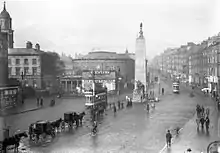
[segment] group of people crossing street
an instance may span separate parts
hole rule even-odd
[[[204,129],[204,124],[208,133],[210,121],[209,119],[209,115],[210,111],[209,108],[206,108],[205,110],[204,106],[199,106],[201,105],[197,104],[196,109],[197,119],[196,117],[197,128],[199,129],[201,123],[201,128]]]

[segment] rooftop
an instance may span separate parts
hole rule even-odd
[[[93,51],[95,52],[90,52],[86,55],[78,59],[133,59],[129,56],[132,56],[128,53],[129,54],[117,54],[116,52],[102,51]]]
[[[44,51],[40,51],[33,48],[29,49],[25,48],[9,48],[8,50],[8,54],[11,55],[38,55]]]

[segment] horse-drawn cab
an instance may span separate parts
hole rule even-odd
[[[33,123],[29,126],[29,130],[30,140],[37,142],[38,142],[39,139],[45,139],[47,135],[50,135],[52,138],[55,137],[55,133],[54,129],[51,125],[50,122],[46,121],[38,121],[34,123]]]
[[[65,113],[64,114],[64,122],[68,124],[68,127],[69,129],[73,127],[73,124],[74,112],[67,112]]]

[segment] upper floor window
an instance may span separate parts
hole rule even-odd
[[[20,59],[16,59],[16,65],[19,65],[20,63]]]
[[[32,59],[32,65],[36,65],[37,64],[37,60],[36,59]]]
[[[24,64],[27,65],[28,65],[28,59],[24,59]]]
[[[29,67],[24,67],[24,75],[27,75],[29,72]]]
[[[11,65],[12,63],[11,64],[11,59],[8,59],[8,64]]]
[[[20,73],[20,67],[16,67],[15,70],[16,75],[18,76],[22,75]]]
[[[37,75],[37,68],[36,67],[32,67],[32,73],[33,75]]]

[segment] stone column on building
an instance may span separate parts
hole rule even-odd
[[[74,91],[73,90],[73,82],[74,81],[70,80],[70,92]]]
[[[79,80],[76,80],[76,88],[80,87],[79,86]]]

